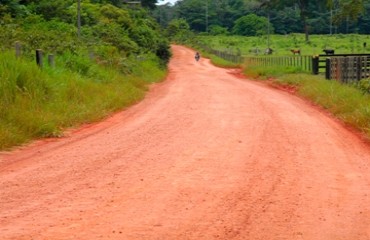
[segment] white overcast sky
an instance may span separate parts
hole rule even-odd
[[[159,0],[157,1],[159,5],[160,5],[164,4],[169,3],[173,4],[179,0]]]

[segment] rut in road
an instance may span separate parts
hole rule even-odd
[[[66,138],[43,140],[18,150],[0,155],[0,240],[61,239],[232,239],[275,240],[297,239],[318,240],[370,240],[370,148],[356,136],[326,114],[294,96],[233,75],[232,71],[215,67],[205,58],[196,63],[193,50],[173,45],[174,56],[170,63],[168,77],[164,82],[154,86],[142,102],[102,122],[73,131]]]

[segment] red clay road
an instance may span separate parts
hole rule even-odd
[[[205,59],[195,63],[193,51],[180,46],[173,46],[174,56],[169,66],[170,72],[165,82],[155,85],[142,102],[100,123],[87,126],[71,132],[65,138],[40,141],[18,150],[0,155],[0,240],[93,240],[97,239],[142,240],[224,239],[265,240],[370,240],[370,148],[356,136],[327,114],[291,94],[236,76],[229,70],[214,67]]]

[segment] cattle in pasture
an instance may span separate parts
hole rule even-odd
[[[326,55],[334,55],[335,51],[334,49],[324,49],[323,52],[325,52]]]
[[[295,56],[296,54],[299,55],[301,54],[301,50],[299,49],[292,49],[290,50]]]
[[[273,53],[273,49],[269,48],[266,48],[265,51],[265,55],[271,55]]]

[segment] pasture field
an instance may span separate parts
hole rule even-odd
[[[310,35],[310,43],[306,43],[304,34],[300,34],[294,33],[295,34],[281,35],[270,35],[270,47],[274,50],[273,55],[284,56],[294,54],[289,50],[296,49],[300,49],[302,55],[313,55],[324,54],[323,49],[334,49],[336,53],[370,53],[370,35],[349,34],[345,35],[344,34],[330,35]],[[267,37],[265,36],[248,37],[242,36],[198,36],[197,39],[199,43],[204,44],[214,49],[221,50],[227,50],[236,52],[238,48],[243,56],[256,55],[255,49],[259,49],[261,54],[263,55],[264,51],[267,47]],[[364,43],[366,43],[366,47],[364,47]]]

